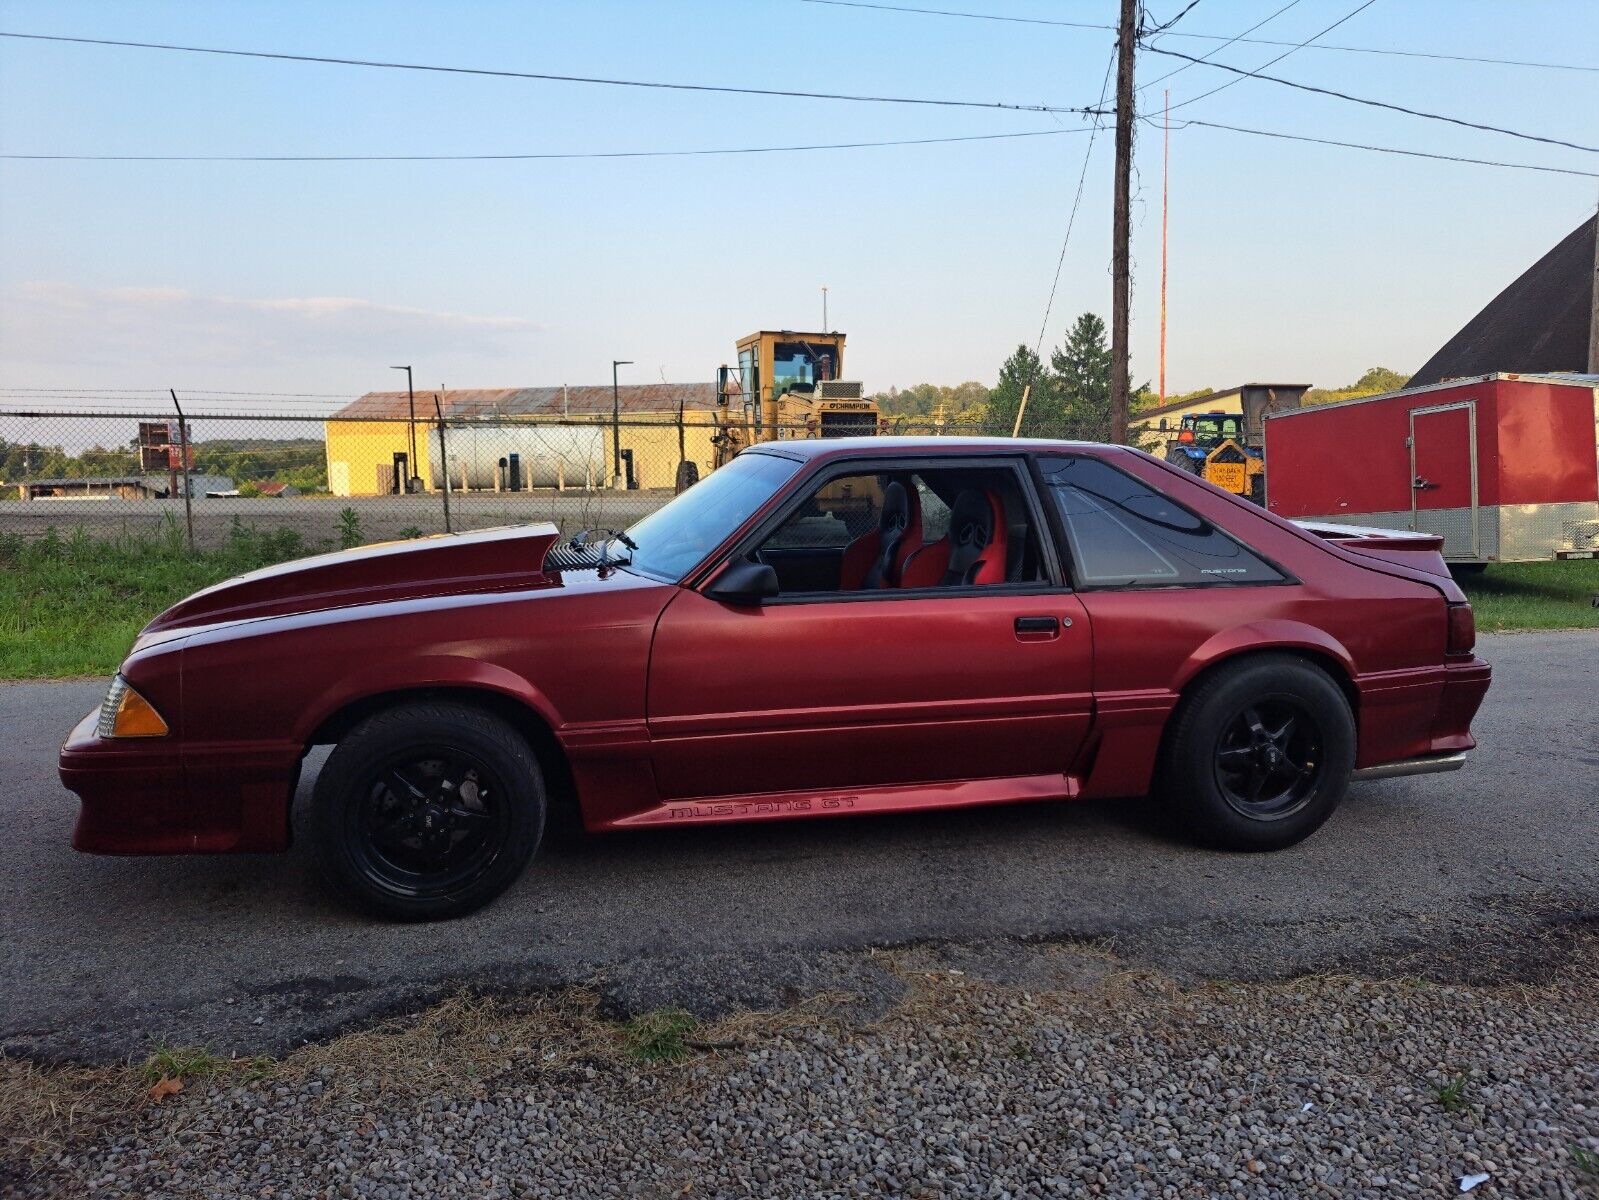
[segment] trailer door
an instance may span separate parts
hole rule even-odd
[[[1410,460],[1412,479],[1412,530],[1443,535],[1445,558],[1474,559],[1479,556],[1478,503],[1475,402],[1469,401],[1410,411]]]

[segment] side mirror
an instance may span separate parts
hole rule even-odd
[[[776,597],[780,591],[777,574],[773,566],[744,559],[734,560],[719,576],[705,594],[714,599],[725,603],[744,606],[758,606],[766,599]]]

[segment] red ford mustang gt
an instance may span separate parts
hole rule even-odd
[[[140,635],[101,707],[74,730],[60,753],[61,778],[83,801],[73,845],[103,853],[278,851],[289,845],[291,797],[309,748],[335,746],[316,784],[312,835],[330,878],[359,905],[388,916],[422,920],[468,912],[506,889],[538,849],[549,804],[572,802],[590,831],[1158,793],[1196,838],[1219,847],[1262,850],[1294,844],[1325,822],[1354,778],[1442,771],[1460,766],[1491,671],[1473,655],[1473,616],[1429,535],[1291,524],[1136,450],[1038,441],[899,438],[774,442],[751,449],[627,531],[560,543],[553,525],[536,525],[366,547],[261,570],[202,591],[161,614]]]

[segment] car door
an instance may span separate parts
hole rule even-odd
[[[715,600],[704,587],[681,590],[658,621],[652,652],[647,705],[654,766],[663,797],[676,799],[1040,776],[1039,787],[1066,790],[1064,778],[1087,733],[1091,718],[1092,646],[1086,613],[1064,582],[1032,487],[1018,458],[971,464],[1016,491],[1006,496],[1024,506],[1040,548],[1034,579],[983,585],[796,591],[753,605]],[[787,514],[778,514],[729,558],[754,556]],[[816,489],[801,489],[795,508],[806,505]],[[859,474],[874,467],[857,463],[846,468]],[[902,472],[906,463],[878,464]]]

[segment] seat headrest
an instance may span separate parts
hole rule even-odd
[[[898,480],[889,483],[885,489],[883,503],[878,526],[885,533],[900,533],[909,526],[911,517],[911,502],[907,489]]]
[[[994,506],[987,492],[979,489],[966,489],[959,493],[950,510],[948,534],[952,549],[962,547],[975,551],[987,546],[993,540],[994,526]]]

